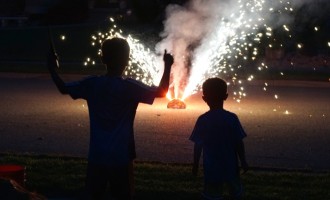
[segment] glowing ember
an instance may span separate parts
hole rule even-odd
[[[167,104],[167,108],[172,109],[185,109],[186,107],[186,105],[182,100],[178,99],[174,99],[172,100]]]

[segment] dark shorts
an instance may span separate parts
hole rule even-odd
[[[133,162],[127,165],[121,166],[112,167],[114,166],[106,166],[102,165],[88,164],[87,169],[86,186],[88,195],[90,199],[102,199],[105,194],[107,190],[107,186],[109,186],[109,190],[112,197],[114,197],[119,200],[131,200],[133,191]]]

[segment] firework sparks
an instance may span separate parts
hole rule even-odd
[[[130,63],[125,72],[125,76],[131,77],[150,85],[158,85],[162,72],[162,62],[161,55],[165,48],[174,55],[175,62],[172,68],[170,91],[167,95],[169,99],[179,99],[184,100],[191,95],[200,90],[202,82],[209,77],[220,77],[226,80],[232,89],[233,98],[238,102],[247,95],[244,86],[244,82],[254,80],[256,75],[252,73],[245,74],[240,72],[247,69],[258,72],[268,69],[267,64],[258,61],[261,50],[259,46],[262,44],[270,48],[284,47],[274,36],[274,30],[282,30],[291,39],[291,30],[288,17],[294,10],[294,4],[289,1],[275,0],[270,2],[263,0],[208,1],[192,0],[184,6],[170,5],[167,9],[167,17],[164,26],[164,30],[161,34],[163,40],[155,46],[155,51],[150,51],[138,40],[129,35],[125,35],[117,26],[113,18],[108,19],[111,25],[108,32],[104,33],[100,32],[92,36],[91,46],[99,46],[105,38],[116,37],[126,38],[131,48]],[[87,65],[96,63],[88,57],[83,64]],[[303,43],[296,43],[298,49],[303,48]],[[266,82],[262,90],[267,91],[268,84]],[[318,31],[321,27],[315,26],[313,30]],[[273,98],[278,99],[277,93]],[[255,64],[247,64],[252,61]],[[281,76],[285,74],[280,71]],[[330,41],[327,45],[330,47]]]
[[[131,51],[130,52],[130,58],[129,65],[123,74],[127,77],[133,78],[142,82],[148,85],[158,85],[161,77],[160,76],[162,70],[161,58],[147,48],[145,48],[143,44],[132,36],[130,35],[125,36],[122,30],[118,29],[113,18],[109,18],[111,25],[110,29],[106,33],[100,32],[91,36],[92,42],[91,40],[91,45],[95,47],[100,47],[103,41],[109,38],[118,37],[126,39],[130,46]],[[88,57],[85,61],[83,65],[95,64],[95,61]],[[98,49],[98,54],[100,54],[102,50]]]
[[[290,115],[291,113],[287,110],[283,113],[286,115]]]
[[[165,47],[172,50],[176,56],[173,77],[173,82],[174,98],[184,99],[199,90],[202,82],[207,78],[216,76],[221,77],[232,83],[231,85],[236,88],[233,92],[234,99],[239,103],[241,98],[246,96],[242,82],[243,80],[252,81],[256,75],[252,74],[245,78],[241,77],[239,71],[243,68],[242,63],[257,60],[259,53],[257,46],[265,38],[271,38],[273,35],[273,27],[267,23],[271,15],[275,13],[288,13],[294,10],[291,6],[290,2],[286,2],[281,1],[269,3],[261,0],[243,0],[233,1],[229,4],[222,1],[206,1],[193,0],[184,7],[174,6],[168,8],[167,13],[167,20],[165,23],[164,40],[157,46],[161,49]],[[289,33],[290,29],[288,24],[282,24],[284,31]],[[268,67],[264,65],[258,67],[258,72]],[[270,48],[274,45],[269,44]]]

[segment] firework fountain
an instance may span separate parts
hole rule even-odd
[[[234,97],[238,102],[245,94],[243,85],[244,79],[251,80],[255,77],[252,73],[246,77],[239,77],[240,68],[244,67],[243,62],[252,61],[256,60],[259,52],[257,47],[263,37],[272,38],[272,29],[282,26],[288,33],[289,13],[294,11],[292,2],[286,1],[276,1],[268,2],[261,0],[214,1],[208,0],[193,0],[184,6],[172,5],[167,8],[167,18],[164,31],[162,35],[164,39],[158,44],[156,49],[160,51],[165,48],[169,49],[175,56],[175,63],[173,67],[172,92],[171,97],[183,100],[200,89],[200,85],[206,78],[218,76],[228,80],[227,82],[237,87],[234,93]],[[274,13],[279,13],[277,23],[268,24]],[[261,70],[267,68],[266,64],[261,64],[255,68]]]
[[[167,97],[176,104],[175,108],[185,108],[184,99],[200,90],[202,82],[209,77],[220,77],[226,80],[233,90],[233,97],[238,103],[246,94],[244,88],[244,82],[253,80],[255,76],[253,73],[267,69],[267,64],[259,60],[259,46],[263,41],[268,43],[263,45],[271,48],[275,46],[280,47],[284,45],[273,37],[273,29],[280,29],[287,34],[287,38],[291,39],[290,25],[292,12],[304,2],[300,1],[276,0],[272,1],[260,0],[223,0],[219,1],[209,0],[192,0],[183,6],[175,5],[169,5],[166,10],[166,18],[163,31],[160,35],[162,39],[155,47],[155,51],[151,51],[143,46],[140,42],[129,35],[125,36],[117,27],[111,17],[112,26],[108,32],[92,35],[92,46],[102,42],[105,38],[117,36],[126,38],[131,46],[131,62],[125,73],[126,76],[135,78],[149,85],[158,85],[162,72],[162,52],[166,49],[174,55],[175,62],[172,68],[170,89]],[[240,71],[248,67],[251,73],[242,75]],[[90,58],[86,58],[86,65],[92,62]],[[252,66],[243,63],[255,62]],[[264,89],[265,91],[269,83],[265,82]],[[275,94],[275,100],[279,96]]]

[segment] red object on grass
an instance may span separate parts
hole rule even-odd
[[[0,165],[0,177],[13,180],[15,181],[22,186],[25,186],[25,167],[23,166],[17,165],[13,165],[7,164],[9,165]]]

